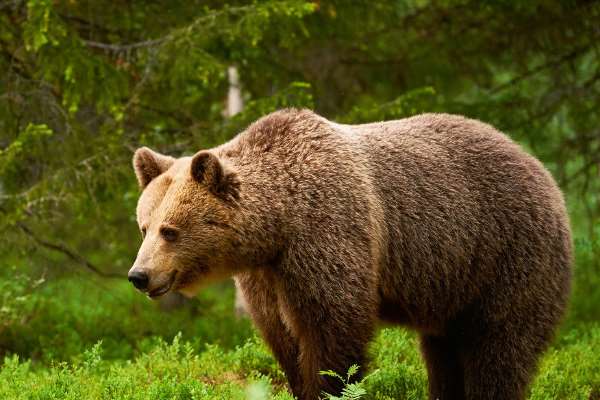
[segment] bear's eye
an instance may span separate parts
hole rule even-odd
[[[146,227],[142,227],[141,230],[141,234],[143,239],[145,238],[147,229]]]
[[[167,242],[172,242],[176,240],[178,236],[178,232],[175,229],[167,227],[161,227],[159,231],[164,240],[169,241]]]
[[[218,221],[213,219],[209,219],[205,221],[206,223],[206,224],[217,227],[222,228],[229,228],[229,225],[223,222]]]

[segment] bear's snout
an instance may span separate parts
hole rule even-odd
[[[137,289],[141,290],[145,290],[148,288],[148,284],[149,280],[148,275],[144,270],[138,269],[131,269],[128,274],[128,279]]]

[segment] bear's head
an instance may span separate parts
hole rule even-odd
[[[236,217],[240,186],[235,173],[211,151],[201,151],[193,156],[177,159],[159,154],[145,147],[136,150],[133,161],[135,171],[142,193],[137,204],[137,220],[143,239],[135,262],[128,275],[129,280],[139,289],[147,293],[148,297],[158,297],[173,289],[191,297],[205,283],[226,278],[234,273],[239,263]]]

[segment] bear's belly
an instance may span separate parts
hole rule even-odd
[[[422,316],[417,310],[412,310],[407,306],[397,302],[387,301],[380,302],[378,317],[381,323],[386,324],[402,325],[416,330],[421,333],[433,335],[438,335],[443,334],[445,328],[445,318],[441,318],[437,315]]]

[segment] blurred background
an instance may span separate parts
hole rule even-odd
[[[504,0],[486,2],[458,0],[354,1],[158,1],[0,0],[0,356],[4,359],[0,373],[0,398],[66,398],[140,398],[286,398],[284,378],[248,321],[234,315],[234,289],[230,282],[216,285],[189,302],[174,296],[162,302],[150,302],[125,281],[141,240],[135,220],[135,206],[139,193],[131,165],[132,152],[142,144],[174,156],[188,155],[226,141],[262,115],[282,107],[307,107],[337,122],[356,123],[402,118],[423,112],[452,112],[489,122],[512,137],[543,162],[563,188],[571,217],[576,251],[575,278],[570,311],[532,389],[531,398],[600,398],[600,71],[600,5],[598,1]],[[372,368],[380,371],[365,383],[368,398],[426,398],[426,380],[414,335],[399,328],[381,332],[372,348]]]

